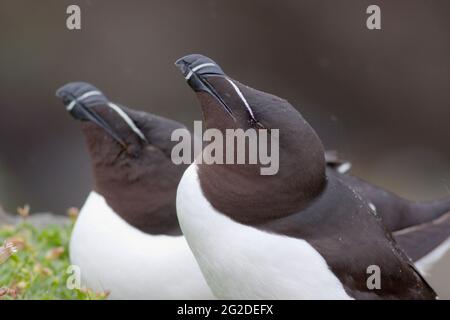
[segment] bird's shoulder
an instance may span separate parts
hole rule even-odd
[[[339,278],[347,292],[355,298],[380,299],[388,299],[405,298],[416,299],[425,298],[434,299],[436,295],[432,289],[415,268],[411,261],[398,246],[383,224],[381,220],[362,197],[336,175],[328,175],[326,186],[320,195],[305,208],[288,216],[267,222],[259,227],[267,231],[305,240],[310,244],[323,256],[331,270]],[[380,289],[370,289],[367,283],[374,266],[380,270]]]

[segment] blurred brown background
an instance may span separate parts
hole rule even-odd
[[[78,1],[48,0],[44,1],[0,0],[0,203],[8,212],[27,202],[34,211],[51,211],[62,214],[68,206],[81,206],[92,185],[89,161],[81,132],[54,95],[55,90],[66,82],[80,80],[90,82],[102,89],[113,101],[176,119],[190,126],[200,115],[196,99],[173,64],[178,57],[190,53],[202,53],[218,61],[231,76],[251,86],[284,97],[297,107],[317,131],[328,148],[341,150],[354,164],[354,173],[408,198],[426,200],[450,195],[450,0],[345,1],[299,1],[137,1],[94,0]],[[69,4],[79,4],[82,11],[82,31],[66,30],[66,9]],[[382,12],[382,30],[369,31],[366,27],[366,7],[371,4],[380,5]]]

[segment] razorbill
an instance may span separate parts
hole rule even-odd
[[[425,202],[410,201],[400,197],[393,193],[348,173],[352,163],[339,157],[337,151],[325,151],[325,157],[328,171],[332,169],[341,174],[340,178],[355,191],[368,201],[368,205],[375,213],[379,215],[384,225],[392,232],[395,239],[412,260],[423,275],[429,275],[432,268],[440,263],[446,252],[450,251],[450,199],[444,199]]]
[[[181,227],[209,285],[217,297],[228,299],[436,299],[436,294],[415,268],[411,261],[398,246],[379,218],[364,200],[334,171],[327,171],[322,143],[314,131],[298,112],[286,101],[278,97],[250,88],[228,77],[214,61],[201,55],[189,55],[175,62],[199,98],[206,128],[215,128],[226,134],[225,129],[254,129],[279,130],[279,172],[274,175],[260,175],[260,165],[200,164],[195,162],[185,171],[177,190],[177,212]],[[368,270],[374,266],[379,268],[380,287],[374,288],[368,285]]]
[[[378,212],[387,228],[391,231],[395,231],[426,223],[439,218],[446,213],[450,211],[450,198],[423,202],[411,201],[398,196],[391,192],[368,182],[354,175],[348,174],[348,171],[351,167],[351,163],[341,158],[337,152],[328,150],[324,153],[328,169],[333,169],[342,174],[341,178],[363,197],[370,201],[372,208]]]
[[[176,215],[175,200],[177,186],[186,165],[175,165],[171,160],[171,149],[175,143],[170,140],[172,131],[183,126],[177,122],[144,112],[135,111],[113,103],[98,89],[87,83],[75,82],[64,85],[56,93],[62,100],[67,110],[75,119],[80,120],[92,163],[95,185],[82,208],[70,239],[70,261],[80,268],[83,284],[94,290],[109,290],[111,299],[209,299],[213,297],[181,232]]]

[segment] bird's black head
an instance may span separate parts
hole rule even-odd
[[[248,208],[255,208],[255,215],[258,216],[271,208],[270,203],[276,202],[279,213],[291,212],[322,191],[325,181],[325,163],[323,146],[318,136],[298,111],[285,100],[273,95],[253,89],[230,78],[216,62],[197,53],[180,58],[175,63],[180,69],[190,87],[194,90],[200,103],[206,128],[218,129],[226,136],[226,129],[244,129],[267,130],[269,134],[276,128],[279,134],[279,172],[272,176],[261,176],[261,164],[253,165],[199,165],[199,173],[204,192],[216,199],[216,207],[225,212],[228,203],[233,202],[233,206],[242,205],[242,212],[248,212]],[[229,181],[229,188],[222,190],[228,177],[239,177],[240,181]],[[223,195],[235,193],[235,199],[228,198]],[[228,151],[225,145],[224,154]],[[255,207],[255,203],[262,204]],[[220,179],[221,183],[216,182]]]
[[[82,130],[85,136],[93,167],[96,191],[103,195],[111,207],[128,222],[139,229],[154,234],[163,233],[175,234],[179,231],[175,207],[175,197],[178,183],[187,165],[177,165],[172,162],[171,151],[177,142],[171,140],[172,131],[185,127],[172,120],[141,111],[136,111],[110,102],[102,92],[90,84],[81,82],[74,82],[61,87],[56,93],[62,100],[70,114],[76,119],[81,121]]]
[[[135,149],[130,147],[136,139],[130,139],[131,136],[138,138],[143,143],[147,142],[146,137],[126,112],[119,106],[109,101],[105,95],[98,89],[89,83],[81,82],[73,82],[65,85],[56,91],[56,96],[62,99],[63,103],[66,107],[67,111],[76,119],[93,124],[102,129],[125,150],[131,151]]]
[[[262,127],[261,123],[257,121],[251,108],[247,105],[247,101],[243,96],[240,87],[241,85],[227,76],[216,62],[209,58],[199,54],[191,54],[177,60],[175,64],[181,71],[190,87],[196,92],[201,102],[206,124],[214,128],[218,128],[225,125],[229,127]],[[211,110],[209,104],[214,104],[220,106],[220,110]],[[224,118],[219,114],[215,115],[217,112],[227,114]],[[217,123],[211,123],[213,117]]]

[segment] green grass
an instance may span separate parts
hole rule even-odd
[[[42,299],[46,300],[51,299],[102,299],[106,298],[106,293],[95,293],[88,289],[68,289],[66,286],[67,278],[72,275],[65,272],[69,266],[68,245],[74,222],[62,226],[50,225],[41,230],[24,221],[15,226],[8,225],[0,227],[0,247],[8,240],[18,245],[18,251],[10,256],[7,260],[0,264],[0,299]]]

